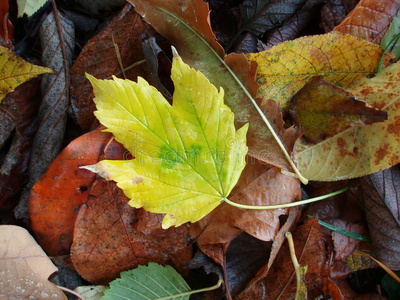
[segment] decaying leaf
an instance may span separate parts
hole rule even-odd
[[[362,126],[368,124],[385,121],[387,118],[387,113],[371,107],[367,107],[365,103],[356,99],[343,89],[323,80],[319,77],[314,77],[293,97],[292,102],[289,108],[289,113],[296,124],[300,125],[304,132],[303,137],[307,143],[309,142],[314,144],[345,130],[350,127]]]
[[[178,226],[189,221],[194,222],[199,220],[223,202],[235,185],[245,165],[247,125],[236,131],[233,122],[233,114],[225,104],[223,91],[218,92],[204,75],[185,64],[179,56],[174,56],[171,77],[175,86],[172,107],[156,89],[152,87],[142,78],[138,78],[138,83],[118,79],[103,81],[90,77],[96,97],[94,101],[97,106],[96,116],[115,136],[136,158],[129,161],[103,161],[93,166],[84,167],[97,173],[108,180],[115,180],[131,200],[130,205],[137,208],[142,207],[151,212],[166,213],[162,227]]]
[[[282,43],[268,50],[259,53],[247,54],[248,60],[258,62],[257,79],[260,84],[260,88],[259,93],[266,99],[272,99],[281,103],[285,109],[289,100],[314,76],[320,76],[325,80],[341,87],[347,88],[351,84],[357,79],[376,72],[381,55],[383,51],[378,45],[359,39],[355,37],[337,32],[319,35],[302,37],[295,40]],[[387,65],[389,57],[385,57],[384,64]]]
[[[58,270],[25,228],[9,225],[1,225],[0,230],[0,299],[28,299],[32,297],[35,299],[67,299],[63,292],[47,279]]]
[[[51,69],[33,65],[27,62],[21,58],[17,56],[14,52],[7,49],[6,47],[0,46],[0,102],[4,98],[6,94],[14,90],[17,86],[26,81],[32,78],[45,73],[54,73]]]
[[[237,129],[248,122],[249,126],[248,137],[249,155],[267,163],[286,169],[292,169],[283,153],[249,98],[249,95],[256,97],[258,86],[255,82],[256,63],[249,64],[244,55],[232,54],[226,56],[222,47],[218,44],[210,26],[208,4],[200,0],[173,0],[169,1],[159,0],[128,0],[135,5],[135,10],[161,34],[175,46],[185,62],[195,69],[201,71],[217,88],[222,87],[225,92],[225,101],[235,115],[235,125]],[[298,137],[298,131],[293,127],[287,130],[284,129],[284,124],[278,104],[274,102],[266,105],[259,103],[267,118],[289,152],[292,150],[292,146]]]
[[[384,0],[361,0],[350,14],[342,21],[340,25],[335,28],[334,31],[349,34],[373,43],[379,44],[393,18],[397,13],[400,7],[400,1]]]
[[[152,261],[165,265],[170,264],[182,274],[185,273],[185,265],[192,256],[192,248],[188,239],[188,226],[172,227],[166,230],[161,228],[162,216],[150,213],[142,209],[135,209],[128,205],[129,200],[113,182],[108,182],[100,177],[92,186],[86,205],[81,207],[76,220],[71,255],[74,267],[83,278],[95,284],[108,284],[110,280],[117,278],[120,272],[134,268]]]
[[[364,176],[387,168],[398,163],[400,159],[400,104],[399,100],[400,90],[398,83],[400,79],[400,64],[396,63],[388,67],[372,78],[363,78],[353,83],[346,89],[358,99],[362,99],[368,105],[387,112],[389,117],[387,121],[359,127],[350,128],[316,145],[308,145],[300,140],[296,145],[294,152],[295,160],[301,173],[310,180],[325,181],[332,181]]]
[[[17,0],[18,8],[18,17],[22,17],[25,13],[29,18],[31,16],[39,10],[47,1],[48,0]]]
[[[71,104],[69,112],[77,124],[86,132],[91,128],[92,124],[95,120],[93,113],[95,106],[92,100],[93,93],[90,83],[85,76],[85,72],[91,74],[97,78],[104,79],[120,71],[117,56],[115,51],[114,42],[117,44],[121,57],[122,63],[125,68],[144,59],[140,37],[146,30],[145,22],[142,19],[133,9],[131,5],[126,5],[124,9],[101,31],[95,36],[87,42],[83,50],[75,61],[71,69]],[[146,76],[145,64],[141,64],[126,72],[127,79],[136,80],[137,76]],[[108,5],[111,2],[107,1]]]
[[[80,206],[87,202],[90,189],[95,180],[95,174],[86,170],[79,169],[80,166],[96,163],[103,158],[114,159],[123,159],[126,151],[120,144],[113,140],[112,134],[106,133],[101,133],[99,129],[84,135],[83,135],[72,142],[64,149],[50,166],[47,171],[33,187],[30,194],[29,203],[29,210],[31,225],[36,238],[46,252],[50,255],[57,256],[69,253],[70,247],[72,243],[74,225]]]

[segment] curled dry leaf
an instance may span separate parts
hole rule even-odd
[[[80,166],[96,163],[103,157],[118,159],[124,157],[125,150],[120,144],[113,140],[112,134],[106,133],[102,133],[99,129],[77,138],[66,147],[55,160],[41,179],[33,186],[29,201],[29,210],[31,225],[37,239],[47,253],[54,256],[63,255],[68,253],[71,245],[75,220],[79,209],[82,204],[86,203],[89,192],[92,185],[95,180],[95,174],[86,170],[79,169]]]
[[[27,299],[33,297],[36,299],[67,299],[63,292],[57,288],[54,284],[47,280],[57,269],[29,233],[28,231],[21,227],[9,225],[1,225],[0,230],[0,299]]]
[[[384,0],[361,0],[353,10],[333,31],[350,34],[364,40],[378,44],[380,44],[381,40],[388,28],[393,18],[397,13],[400,7],[400,1]]]
[[[250,155],[255,157],[262,161],[287,169],[291,169],[290,165],[262,119],[249,99],[246,88],[254,98],[257,92],[258,85],[254,82],[255,78],[256,64],[249,64],[244,55],[229,54],[226,58],[223,48],[217,43],[210,26],[208,4],[200,0],[169,1],[157,0],[148,0],[144,1],[128,0],[135,5],[135,10],[162,35],[174,45],[184,61],[192,67],[201,71],[217,88],[222,87],[225,92],[225,101],[235,115],[235,126],[239,128],[248,121],[250,125],[247,137]],[[291,136],[289,144],[293,144],[298,137],[296,130],[292,129],[285,131],[283,127],[284,123],[280,114],[280,110],[273,109],[274,113],[279,111],[279,114],[271,114],[267,116],[278,135],[285,133],[286,139]],[[285,144],[287,150],[291,151],[290,145]]]
[[[363,78],[351,84],[346,90],[353,94],[357,99],[361,99],[371,106],[384,111],[388,112],[388,120],[370,125],[350,128],[316,145],[307,145],[300,141],[296,144],[294,152],[295,159],[302,174],[310,180],[332,181],[364,176],[382,170],[399,163],[400,159],[400,88],[398,84],[400,77],[400,62],[387,67],[373,78]]]
[[[325,80],[333,83],[341,87],[346,88],[356,80],[365,76],[376,72],[380,58],[383,51],[378,45],[359,39],[355,37],[337,32],[319,35],[302,37],[295,40],[282,43],[268,50],[259,53],[247,54],[248,60],[258,62],[257,76],[257,80],[260,84],[259,94],[266,99],[272,99],[281,102],[283,107],[286,108],[290,99],[314,76],[320,76]],[[390,57],[386,55],[383,64],[387,65]],[[360,47],[364,51],[359,51]]]
[[[144,59],[140,37],[147,30],[145,24],[142,19],[133,9],[131,5],[126,5],[124,9],[98,34],[89,40],[76,60],[71,69],[71,109],[70,113],[74,119],[84,131],[88,131],[91,127],[95,119],[93,112],[95,109],[95,105],[92,100],[93,96],[92,88],[89,82],[85,76],[85,72],[91,74],[97,78],[104,79],[120,71],[117,57],[113,41],[117,44],[120,52],[122,63],[125,68]],[[126,72],[126,77],[135,81],[137,76],[145,77],[146,74],[145,65],[141,64]]]
[[[141,209],[135,209],[128,205],[129,200],[115,184],[99,178],[92,186],[87,204],[80,209],[75,225],[74,240],[71,250],[73,264],[81,276],[92,283],[106,284],[117,277],[121,271],[128,270],[152,261],[165,265],[171,265],[181,273],[185,273],[184,265],[192,256],[192,250],[188,238],[188,227],[184,225],[179,227],[172,227],[167,230],[161,228],[162,216],[155,214],[149,213]]]
[[[289,112],[295,123],[300,125],[304,132],[303,137],[306,143],[317,143],[325,139],[345,130],[350,127],[355,127],[387,120],[387,113],[383,111],[370,107],[366,106],[366,103],[356,99],[343,89],[323,80],[319,77],[314,77],[293,97],[292,102],[289,108]]]

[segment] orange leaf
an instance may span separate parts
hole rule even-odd
[[[348,128],[385,121],[387,118],[387,113],[371,107],[367,107],[365,103],[356,99],[343,89],[323,80],[319,77],[314,77],[293,97],[289,112],[295,123],[300,125],[304,132],[303,137],[307,143],[316,143],[343,131]]]
[[[69,144],[59,155],[50,166],[48,170],[33,187],[31,193],[29,210],[32,228],[38,241],[49,255],[60,255],[68,253],[71,244],[74,225],[79,208],[82,204],[86,203],[90,188],[95,180],[95,174],[87,170],[79,169],[80,166],[97,163],[106,151],[108,157],[122,158],[126,150],[118,143],[114,141],[112,135],[108,133],[103,133],[97,130],[83,135]]]

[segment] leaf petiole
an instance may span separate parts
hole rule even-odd
[[[350,185],[347,186],[337,191],[324,195],[300,201],[286,204],[273,205],[261,206],[257,206],[245,205],[233,202],[226,198],[223,200],[227,203],[231,205],[239,208],[257,210],[281,209],[297,206],[314,202],[322,200],[342,193],[350,189]]]
[[[201,289],[193,290],[187,292],[181,293],[159,298],[156,299],[160,300],[175,299],[178,297],[181,297],[191,295],[197,293],[209,291],[216,289],[220,287],[222,283],[222,281],[221,279],[213,286]]]

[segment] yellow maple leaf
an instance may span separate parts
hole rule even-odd
[[[163,228],[180,225],[184,223],[198,221],[226,199],[235,185],[245,165],[247,124],[236,131],[234,125],[234,116],[230,109],[223,102],[224,91],[216,89],[203,74],[187,66],[179,56],[175,55],[171,75],[175,88],[172,107],[156,89],[148,84],[144,79],[139,77],[137,83],[116,78],[112,80],[99,80],[87,75],[94,88],[97,110],[95,114],[102,124],[106,126],[108,131],[134,155],[135,159],[127,161],[103,161],[95,165],[84,167],[99,174],[106,179],[116,181],[118,185],[130,199],[129,205],[138,208],[142,207],[151,212],[164,213]]]
[[[0,102],[4,98],[6,94],[14,90],[18,86],[28,80],[41,74],[48,73],[54,73],[51,69],[34,65],[27,62],[5,47],[0,46]]]
[[[248,60],[258,62],[257,79],[260,85],[259,94],[266,99],[272,99],[281,103],[282,107],[286,108],[291,98],[314,76],[321,76],[323,80],[330,82],[345,88],[356,80],[365,76],[376,72],[381,55],[383,51],[378,45],[359,39],[353,36],[337,32],[328,33],[328,34],[303,37],[282,43],[268,50],[258,53],[251,53],[247,55]],[[388,62],[389,55],[384,62]]]

